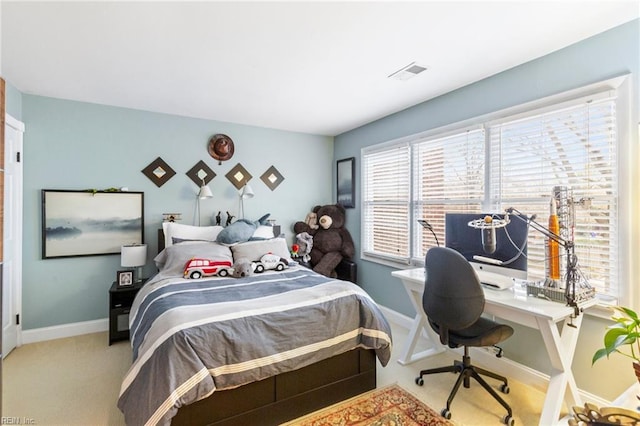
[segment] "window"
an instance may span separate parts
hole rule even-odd
[[[529,214],[536,214],[540,222],[546,226],[545,221],[549,214],[549,205],[554,187],[561,186],[573,193],[574,206],[568,206],[573,214],[573,223],[567,224],[566,238],[573,238],[580,267],[591,285],[597,288],[600,293],[615,296],[617,292],[617,215],[617,158],[615,98],[594,99],[590,97],[573,105],[520,119],[490,125],[491,204],[503,209],[513,206]],[[545,278],[545,238],[539,233],[531,230],[529,240],[529,277],[536,279]]]
[[[410,225],[410,146],[406,144],[399,144],[391,147],[371,151],[363,157],[363,191],[363,251],[367,255],[404,263],[408,263],[409,257]]]
[[[414,143],[412,147],[414,160],[413,177],[413,214],[416,219],[426,219],[432,227],[440,242],[444,243],[445,212],[481,212],[485,189],[485,130],[477,127],[473,129],[464,129],[445,136],[428,138]],[[435,239],[431,232],[417,228],[412,258],[421,261],[424,257],[428,248],[435,245]]]
[[[515,114],[502,113],[500,118],[489,116],[407,138],[403,140],[362,149],[363,210],[362,215],[362,253],[365,258],[407,264],[422,264],[426,251],[437,244],[433,234],[416,223],[418,219],[427,219],[440,243],[444,245],[444,216],[446,212],[502,212],[511,206],[528,215],[537,215],[537,221],[546,227],[550,201],[555,187],[567,188],[574,201],[572,207],[574,223],[567,226],[567,236],[573,235],[581,271],[600,294],[614,300],[619,296],[618,255],[618,162],[617,105],[614,91],[607,91],[548,105]],[[532,229],[529,236],[528,258],[529,278],[538,279],[545,277],[545,236]]]

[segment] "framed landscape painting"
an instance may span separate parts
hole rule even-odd
[[[42,259],[66,257],[119,254],[122,245],[143,244],[144,220],[144,192],[119,192],[59,190],[42,190]]]

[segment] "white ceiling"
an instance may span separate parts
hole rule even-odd
[[[638,17],[640,0],[615,1],[546,1],[306,2],[24,2],[2,1],[2,55],[1,70],[4,78],[24,93],[316,134],[335,135],[549,53]],[[408,81],[391,80],[386,77],[413,61],[429,69]]]

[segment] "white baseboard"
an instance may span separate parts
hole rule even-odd
[[[473,348],[473,358],[488,369],[493,370],[508,377],[544,391],[548,387],[549,376],[523,365],[505,358],[498,358],[481,348]],[[21,344],[25,344],[75,336],[92,333],[108,331],[110,321],[106,318],[97,320],[41,328],[21,331]],[[383,306],[379,305],[380,309],[388,320],[408,331],[414,319],[403,314]],[[607,406],[610,402],[590,393],[578,390],[583,401],[588,401],[600,406]]]
[[[21,334],[20,344],[26,344],[50,340],[71,337],[85,334],[108,331],[109,327],[109,319],[103,319],[67,324],[56,326],[45,327],[36,329],[23,330]]]
[[[391,322],[403,328],[410,329],[413,321],[413,318],[407,316],[384,306],[378,305],[381,310],[387,319]]]
[[[493,370],[510,379],[516,380],[545,392],[548,386],[549,380],[548,375],[516,362],[504,357],[498,358],[493,354],[488,351],[481,348],[471,348],[472,352],[472,358],[478,361],[478,363],[489,370]],[[414,319],[384,306],[379,306],[388,320],[398,326],[406,329],[408,334]],[[585,402],[590,402],[600,406],[609,406],[611,402],[588,392],[578,389],[581,399]],[[462,355],[462,349],[447,349]],[[422,333],[422,338],[427,340],[426,333]]]

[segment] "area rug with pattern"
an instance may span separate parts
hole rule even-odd
[[[286,424],[290,426],[326,426],[330,425],[351,426],[429,426],[454,425],[442,417],[435,411],[398,385],[392,385],[387,387],[371,391],[313,413]]]

